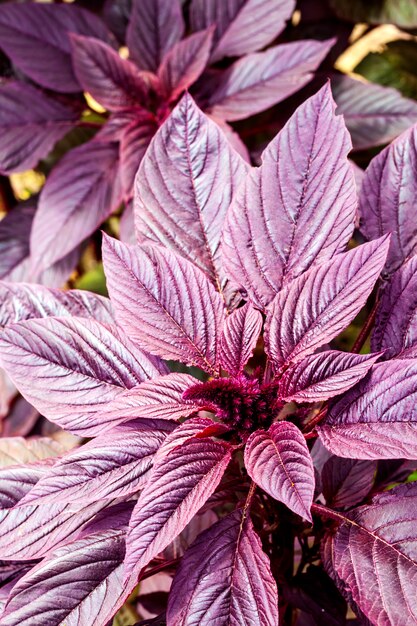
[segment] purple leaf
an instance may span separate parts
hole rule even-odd
[[[119,150],[118,143],[94,139],[70,151],[61,159],[48,178],[40,196],[39,207],[34,220],[31,238],[31,248],[34,264],[40,269],[48,267],[68,253],[90,235],[111,213],[117,209],[122,199],[122,190],[119,169]]]
[[[30,319],[57,316],[74,316],[91,318],[104,324],[113,324],[114,322],[109,299],[87,291],[77,290],[64,291],[64,290],[48,288],[43,286],[24,283],[8,283],[0,281],[0,327],[4,327],[14,323]]]
[[[111,111],[122,110],[127,107],[143,104],[147,102],[148,86],[140,71],[129,61],[121,58],[118,53],[105,43],[93,38],[71,34],[71,40],[74,71],[83,90],[91,94],[102,106]]]
[[[59,140],[74,126],[78,116],[78,111],[55,100],[28,84],[18,81],[5,83],[0,86],[0,126],[2,137],[0,152],[0,172],[7,174],[12,172],[28,170],[36,166],[39,160],[47,156],[55,144]]]
[[[225,265],[229,275],[239,285],[243,286],[254,303],[262,307],[267,305],[286,282],[298,276],[316,262],[325,260],[344,249],[353,231],[356,202],[354,176],[347,157],[351,144],[341,116],[335,116],[335,107],[329,87],[325,87],[298,108],[284,128],[263,153],[261,167],[252,169],[239,189],[228,212],[222,244]]]
[[[354,161],[350,160],[351,166],[352,166],[355,180],[357,191],[359,195],[361,189],[365,173],[363,169],[357,165]]]
[[[284,28],[286,21],[290,18],[295,6],[295,0],[193,0],[190,9],[190,19],[193,30],[201,30],[213,24],[217,26],[215,36],[215,46],[210,60],[214,62],[225,56],[240,56],[263,48],[274,39]]]
[[[228,432],[229,428],[225,425],[221,423],[215,422],[211,419],[207,417],[195,417],[187,420],[170,433],[168,435],[157,452],[155,458],[155,463],[161,464],[163,458],[166,458],[170,453],[173,450],[193,439],[207,438],[213,436],[217,436]]]
[[[313,500],[315,483],[313,463],[303,435],[295,425],[289,422],[279,422],[273,424],[268,431],[259,430],[252,433],[247,442],[245,449],[245,466],[251,479],[273,498],[284,503],[290,509],[311,522],[310,508]]]
[[[24,270],[23,264],[29,255],[29,239],[34,215],[36,210],[36,206],[20,204],[13,208],[0,222],[0,279],[6,279],[23,270]]]
[[[117,426],[102,436],[97,437],[80,448],[70,452],[57,462],[48,474],[19,502],[18,506],[71,502],[73,504],[86,504],[107,498],[116,498],[129,496],[137,492],[146,483],[154,456],[170,432],[175,428],[175,424],[166,420],[153,421],[136,419]]]
[[[78,433],[83,431],[91,416],[126,389],[134,387],[144,380],[162,373],[157,362],[129,343],[126,338],[121,339],[114,328],[107,327],[90,319],[63,317],[30,320],[9,326],[3,333],[0,340],[1,363],[26,399],[47,417],[65,429]]]
[[[19,276],[8,277],[8,280],[13,280],[19,282],[31,282],[43,284],[49,287],[55,288],[64,286],[72,273],[75,269],[81,254],[82,246],[77,246],[64,256],[45,269],[34,271],[32,263],[32,256],[28,257],[24,264],[24,272],[17,275]]]
[[[43,623],[49,626],[79,626],[84,623],[93,626],[99,626],[107,623],[112,617],[120,598],[127,595],[122,582],[122,565],[125,546],[124,541],[125,531],[108,529],[84,537],[56,549],[41,562],[30,570],[14,587],[7,602],[5,611],[0,620],[1,626],[31,626]]]
[[[196,379],[190,375],[173,373],[156,378],[151,381],[143,383],[119,395],[116,399],[105,406],[96,417],[91,420],[86,428],[88,433],[95,436],[117,424],[137,417],[152,419],[177,420],[182,417],[187,417],[198,410],[198,406],[183,400],[183,393],[188,389],[196,384]]]
[[[133,0],[130,20],[127,31],[126,40],[132,58],[140,68],[151,71],[156,72],[163,58],[169,51],[182,37],[184,28],[181,6],[178,0]]]
[[[36,558],[41,558],[60,543],[73,535],[98,512],[106,506],[105,502],[95,502],[83,508],[72,507],[71,503],[65,504],[53,504],[46,506],[30,506],[5,510],[0,512],[0,558],[7,560],[21,560],[25,561]]]
[[[138,109],[132,110],[132,120],[121,130],[120,149],[120,156],[121,176],[124,194],[128,198],[132,198],[134,191],[134,181],[140,164],[153,137],[158,129],[158,125],[154,115],[144,110]],[[135,225],[132,223],[133,229]]]
[[[417,605],[414,587],[417,571],[416,547],[417,495],[417,483],[406,484],[376,496],[371,505],[360,507],[351,511],[345,516],[340,514],[341,522],[339,526],[327,539],[326,551],[331,559],[330,568],[336,575],[337,581],[371,622],[383,626],[411,626],[417,622]]]
[[[417,459],[417,359],[409,360],[394,360],[376,364],[366,378],[342,397],[331,405],[327,417],[317,428],[323,444],[332,452],[342,457],[365,459],[383,459],[398,458]]]
[[[217,373],[217,345],[223,319],[223,306],[222,299],[203,273],[189,262],[168,250],[152,246],[143,246],[131,247],[105,236],[103,244],[103,257],[108,288],[118,321],[131,340],[163,358],[179,360],[189,365],[195,365],[213,374]]]
[[[46,475],[54,461],[48,460],[49,461],[38,462],[23,466],[16,466],[0,467],[0,510],[10,509],[16,505],[44,475]]]
[[[343,459],[332,455],[329,460],[325,463],[322,472],[323,494],[326,500],[327,505],[333,508],[351,508],[360,503],[370,492],[374,483],[377,465],[376,461],[364,461],[352,459]]]
[[[226,136],[229,142],[234,149],[242,158],[246,163],[251,163],[251,157],[248,149],[246,145],[240,137],[238,133],[225,121],[219,118],[212,116],[208,115],[208,117],[214,121],[221,129]]]
[[[220,240],[226,214],[234,192],[243,180],[248,167],[233,149],[217,125],[206,117],[195,104],[191,96],[185,95],[156,135],[149,148],[139,170],[136,185],[135,219],[139,237],[143,240],[149,240],[169,247],[200,267],[220,289],[224,287],[225,277],[220,256]]]
[[[164,57],[158,71],[158,76],[161,82],[162,91],[165,97],[171,101],[176,99],[197,80],[207,65],[214,31],[212,27],[194,34],[175,44],[169,52]]]
[[[25,203],[19,204],[12,209],[0,222],[0,279],[15,282],[27,281],[40,283],[53,287],[59,287],[63,285],[73,270],[79,259],[80,251],[78,247],[45,271],[34,272],[31,266],[30,249],[30,237],[33,219],[37,209],[29,200],[29,204]]]
[[[132,245],[135,245],[137,242],[135,231],[133,204],[133,200],[128,200],[126,204],[122,215],[119,222],[119,237],[122,242]]]
[[[375,241],[364,244],[348,252],[338,255],[333,259],[311,269],[290,283],[280,291],[273,301],[268,310],[265,328],[265,343],[267,352],[276,366],[299,361],[333,338],[351,322],[364,305],[383,267],[389,245],[389,240],[387,236]]]
[[[407,258],[417,252],[417,228],[412,217],[417,198],[417,186],[414,182],[414,173],[417,167],[417,124],[403,134],[374,158],[366,170],[361,190],[359,207],[361,220],[361,230],[368,239],[374,239],[388,233],[392,233],[390,250],[388,256],[386,267],[387,272],[391,272],[398,268]]]
[[[315,402],[327,400],[346,391],[362,379],[381,355],[381,353],[364,355],[352,354],[330,350],[308,356],[296,364],[292,365],[285,371],[280,380],[279,394],[287,401],[304,402]]]
[[[132,514],[127,541],[125,568],[126,574],[137,574],[181,532],[217,487],[231,457],[231,447],[225,442],[195,439],[176,448],[158,464],[154,466],[149,481],[140,495],[136,506]]]
[[[76,6],[52,5],[30,3],[22,5],[7,3],[0,6],[0,46],[16,66],[33,80],[44,87],[60,92],[73,92],[82,90],[73,72],[69,32],[93,37],[111,42],[108,32],[103,22],[92,13]]]
[[[371,344],[373,350],[386,350],[385,358],[395,357],[402,358],[417,358],[417,257],[414,256],[395,272],[390,281],[383,291],[379,302]]]
[[[244,367],[251,356],[261,332],[263,321],[261,313],[253,308],[248,302],[244,306],[234,311],[227,317],[225,321],[222,335],[220,339],[220,348],[219,359],[222,367],[228,372],[233,375],[237,375],[242,372]]]
[[[350,131],[354,148],[360,150],[387,143],[416,122],[417,114],[417,103],[410,99],[402,97],[398,90],[371,83],[366,84],[362,81],[356,80],[348,76],[337,76],[332,79],[332,90],[338,106],[338,113],[343,114],[347,126]]]
[[[230,121],[240,120],[260,112],[280,102],[298,90],[312,79],[312,72],[318,67],[334,44],[334,40],[320,42],[311,40],[288,43],[273,47],[264,52],[254,53],[245,56],[237,61],[220,75],[213,76],[212,81],[208,81],[203,90],[208,96],[205,107],[209,113],[217,117]]]
[[[18,396],[14,400],[6,415],[2,420],[1,425],[3,437],[23,437],[28,435],[32,430],[40,416],[37,410],[33,407],[22,397]]]
[[[167,617],[168,623],[173,626],[209,626],[216,623],[233,624],[244,626],[259,624],[263,626],[278,626],[278,595],[275,581],[271,573],[269,560],[262,550],[261,542],[254,530],[250,518],[243,509],[238,509],[202,533],[185,553],[174,579],[169,598]]]
[[[121,43],[125,42],[126,33],[131,11],[132,0],[105,0],[103,11],[103,18],[110,29]]]

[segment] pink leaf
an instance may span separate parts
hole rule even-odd
[[[119,170],[119,148],[117,143],[96,138],[70,151],[61,159],[48,178],[40,196],[39,207],[34,220],[31,238],[31,251],[36,269],[43,269],[48,267],[72,250],[92,233],[119,205],[122,199],[122,192]]]
[[[113,43],[113,39],[101,19],[90,11],[74,6],[59,5],[55,6],[46,4],[30,3],[20,6],[10,3],[0,6],[0,46],[13,63],[17,67],[33,80],[44,87],[55,91],[67,93],[82,91],[74,74],[71,57],[70,32],[97,38]]]
[[[141,241],[150,240],[171,248],[195,264],[207,274],[220,290],[224,288],[225,278],[220,256],[220,240],[226,214],[233,194],[244,178],[247,166],[231,146],[217,125],[206,117],[198,108],[188,93],[182,99],[153,140],[141,164],[136,181],[135,217],[138,234]]]
[[[283,502],[286,506],[299,515],[311,521],[310,509],[313,499],[315,483],[313,463],[303,435],[295,425],[289,422],[279,422],[272,425],[268,431],[257,430],[249,437],[245,449],[245,466],[250,477],[267,493],[276,500]]]
[[[184,24],[181,7],[179,0],[133,0],[131,16],[126,35],[126,40],[132,59],[140,68],[151,71],[156,72],[163,58],[169,51],[182,37],[184,30]]]
[[[61,139],[75,124],[78,117],[78,111],[62,104],[26,83],[9,81],[0,86],[0,127],[2,135],[2,140],[0,150],[0,172],[7,174],[12,172],[28,170],[36,166],[40,159],[47,156],[57,141]]]
[[[143,246],[131,247],[105,236],[103,244],[103,255],[108,288],[118,321],[131,340],[163,358],[179,360],[190,365],[195,365],[212,373],[217,373],[217,345],[223,318],[223,306],[222,299],[203,273],[189,262],[168,250],[153,246]]]
[[[164,57],[158,71],[158,76],[161,82],[162,91],[167,99],[172,101],[176,99],[197,80],[207,65],[213,36],[213,27],[194,34],[175,44],[171,50]]]
[[[154,466],[150,479],[141,494],[132,515],[127,540],[125,567],[126,574],[138,573],[180,533],[214,491],[219,483],[231,457],[231,447],[224,442],[194,439],[171,451],[169,455],[162,459],[161,463]]]
[[[105,499],[129,496],[137,492],[146,483],[154,456],[170,432],[175,428],[175,424],[162,420],[144,420],[136,419],[117,426],[105,434],[97,437],[80,448],[70,452],[57,462],[54,466],[20,502],[17,506],[24,506],[38,504],[64,503],[69,501],[73,504],[85,504]]]
[[[1,363],[26,399],[47,417],[64,428],[76,433],[83,432],[90,417],[127,388],[134,387],[144,380],[162,372],[158,362],[130,344],[126,338],[122,340],[116,331],[89,319],[64,317],[31,320],[12,325],[5,330],[0,339]]]
[[[182,398],[184,392],[196,383],[196,379],[190,375],[174,373],[158,377],[150,381],[146,381],[117,396],[115,400],[110,402],[95,416],[85,426],[85,436],[96,436],[118,424],[136,418],[175,420],[192,414],[199,410],[197,405],[190,402],[185,402]]]
[[[361,80],[357,80],[345,75],[332,76],[332,89],[338,108],[338,113],[343,114],[347,126],[351,135],[354,149],[360,150],[388,143],[415,123],[417,115],[417,103],[413,100],[403,97],[397,90],[372,83],[366,83]]]
[[[263,321],[261,313],[253,308],[248,302],[244,306],[231,313],[225,320],[223,331],[220,341],[220,353],[219,357],[222,367],[232,375],[237,375],[242,372],[244,367],[251,356],[261,332]]]
[[[13,508],[49,470],[54,461],[53,459],[39,462],[33,462],[27,465],[16,465],[0,467],[0,511]]]
[[[109,299],[87,291],[77,290],[64,291],[26,283],[8,283],[0,281],[0,328],[14,323],[34,318],[73,316],[91,318],[102,323],[109,324],[115,323],[111,310]]]
[[[80,626],[84,624],[90,626],[101,626],[113,617],[118,601],[127,594],[122,583],[122,566],[124,550],[124,529],[108,529],[83,537],[56,549],[45,557],[43,561],[31,569],[14,587],[9,597],[1,622],[3,626],[32,626],[36,623],[43,623],[49,626]]]
[[[415,125],[373,158],[366,171],[361,189],[359,210],[361,219],[361,230],[367,239],[374,239],[388,233],[392,233],[390,250],[387,259],[386,270],[390,273],[395,270],[409,257],[417,252],[417,228],[412,216],[417,200],[417,186],[414,182],[414,173],[417,167],[417,125]]]
[[[285,371],[280,380],[279,394],[287,401],[306,402],[314,402],[323,401],[345,392],[352,387],[364,377],[378,359],[382,353],[362,355],[352,354],[330,350],[308,356],[299,362],[291,366]]]
[[[323,494],[326,500],[327,505],[333,508],[350,508],[362,502],[370,492],[374,483],[377,466],[377,461],[364,461],[352,459],[345,459],[332,455],[324,464],[321,476],[323,485]]]
[[[119,54],[105,43],[93,38],[71,34],[72,54],[74,71],[83,90],[91,94],[94,99],[107,109],[114,111],[122,110],[130,106],[143,104],[147,103],[148,86],[141,73],[130,61],[121,58]]]
[[[383,267],[389,245],[388,236],[360,246],[348,252],[338,255],[333,259],[311,269],[290,283],[280,291],[273,301],[268,310],[265,328],[265,342],[267,353],[277,366],[292,362],[298,362],[334,337],[350,323],[364,305]]]
[[[414,591],[417,572],[416,546],[417,510],[417,483],[403,485],[376,496],[370,505],[359,507],[350,511],[347,515],[339,514],[341,524],[328,534],[323,556],[324,564],[343,592],[348,593],[354,605],[358,606],[372,624],[378,624],[382,626],[413,626],[417,621],[417,604]]]
[[[71,503],[63,504],[53,504],[46,506],[30,506],[5,510],[0,512],[0,558],[7,560],[29,560],[42,557],[48,552],[59,544],[79,531],[83,525],[93,518],[95,514],[105,507],[107,503],[103,501],[93,503],[83,508],[72,507]]]
[[[210,626],[221,619],[222,623],[243,626],[258,624],[265,626],[278,626],[278,596],[276,584],[271,572],[269,560],[262,550],[261,542],[254,530],[250,518],[244,510],[238,509],[218,522],[200,535],[186,552],[176,573],[170,593],[167,616],[168,622],[171,626]]]
[[[155,116],[147,111],[137,109],[132,111],[132,120],[121,130],[120,149],[121,176],[124,194],[128,198],[132,198],[134,191],[134,181],[140,164],[158,127]]]
[[[264,52],[253,53],[245,56],[237,61],[222,73],[220,77],[216,74],[212,79],[204,84],[204,95],[207,94],[207,101],[205,107],[210,114],[229,121],[235,121],[243,119],[264,110],[285,99],[310,81],[313,76],[312,72],[320,65],[334,43],[334,40],[320,42],[311,40],[288,43],[273,47]]]
[[[394,273],[389,282],[385,287],[380,298],[371,342],[372,350],[385,350],[385,357],[408,358],[417,358],[417,256],[413,256],[398,270]]]
[[[31,266],[30,249],[30,238],[32,225],[36,210],[36,206],[32,204],[33,199],[30,204],[26,202],[16,206],[1,220],[0,227],[0,278],[12,282],[26,281],[39,283],[53,287],[60,287],[65,283],[78,261],[80,253],[79,247],[75,249],[44,271],[34,272]]]
[[[216,24],[215,45],[211,59],[214,63],[225,56],[240,56],[261,49],[273,40],[283,29],[286,21],[290,18],[295,6],[295,0],[193,0],[191,4],[190,17],[193,30],[199,30],[206,28],[212,24]]]
[[[167,457],[171,451],[187,442],[197,438],[198,439],[221,435],[229,431],[229,428],[223,424],[206,417],[193,417],[181,424],[166,437],[158,451],[155,458],[155,462],[160,464],[163,458]]]
[[[370,373],[361,382],[332,404],[324,421],[318,425],[319,436],[328,450],[342,457],[365,459],[385,459],[398,458],[417,459],[417,359],[404,360],[394,359],[374,365]]]
[[[347,157],[351,144],[341,116],[335,116],[335,107],[329,87],[325,86],[314,96],[301,105],[283,129],[263,153],[261,167],[252,169],[239,189],[228,212],[222,244],[224,262],[229,275],[237,284],[243,286],[254,303],[265,307],[285,283],[301,274],[313,264],[330,258],[345,247],[353,232],[356,203],[354,176]]]

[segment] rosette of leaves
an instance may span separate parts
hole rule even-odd
[[[47,177],[30,230],[25,233],[29,242],[31,263],[25,279],[40,283],[43,271],[67,260],[65,267],[68,277],[79,255],[78,247],[123,203],[128,205],[132,197],[134,176],[150,140],[184,91],[191,89],[198,102],[223,128],[243,153],[247,150],[227,122],[246,118],[283,100],[306,84],[335,41],[297,41],[275,45],[259,52],[282,32],[294,9],[294,0],[245,0],[227,3],[217,0],[193,0],[185,21],[180,0],[135,0],[132,4],[126,36],[130,59],[121,58],[117,50],[118,44],[99,17],[77,6],[5,3],[0,8],[0,46],[18,72],[18,78],[6,81],[0,88],[0,124],[2,131],[0,171],[6,174],[31,168],[50,153],[55,143],[76,126],[97,127],[98,131],[92,139],[66,151]],[[82,92],[90,94],[107,113],[101,117],[85,115],[86,104]],[[129,232],[129,212],[121,233]],[[56,278],[54,287],[62,285],[62,271]]]
[[[353,170],[347,158],[351,145],[342,117],[338,115],[327,85],[299,108],[263,154],[261,167],[251,168],[238,154],[220,128],[197,107],[190,95],[184,96],[156,134],[140,166],[134,195],[138,243],[129,245],[104,236],[103,253],[110,302],[93,295],[82,304],[79,293],[15,284],[7,305],[0,345],[1,363],[25,398],[49,419],[68,431],[91,439],[82,447],[51,460],[8,468],[0,473],[0,552],[7,583],[0,626],[107,624],[141,579],[163,570],[175,573],[166,611],[156,622],[170,625],[211,624],[271,625],[312,623],[347,624],[346,600],[361,620],[380,626],[406,626],[416,623],[416,486],[412,482],[384,492],[385,486],[408,475],[402,458],[416,459],[415,301],[406,296],[414,281],[413,228],[405,225],[413,195],[399,199],[410,174],[396,153],[399,149],[413,168],[414,128],[374,160],[364,178],[361,200],[362,227],[371,240],[346,251],[356,221],[357,199]],[[380,295],[371,355],[335,351],[329,343],[357,316],[376,286],[410,255]],[[199,512],[214,510],[218,520],[199,534],[180,559],[172,543],[189,531]],[[388,215],[397,216],[401,210],[403,229],[389,237]],[[177,361],[185,365],[183,372],[170,373],[165,362]],[[312,443],[318,434],[325,447]],[[392,334],[399,324],[401,341]]]

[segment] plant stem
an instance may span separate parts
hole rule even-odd
[[[345,521],[345,517],[343,515],[336,512],[329,508],[319,504],[313,503],[311,507],[311,512],[316,514],[323,518],[330,519],[340,522]]]
[[[378,299],[374,305],[359,334],[351,350],[352,353],[359,353],[368,337],[371,330],[374,324],[377,310],[378,306]]]
[[[304,430],[306,434],[310,434],[310,433],[316,425],[322,421],[326,415],[328,409],[327,404],[320,409],[320,411],[305,425]],[[307,437],[310,438],[312,437]]]
[[[79,121],[78,123],[77,121],[77,126],[83,128],[101,128],[103,127],[103,123],[84,121]]]
[[[175,566],[179,563],[181,559],[179,558],[172,559],[161,563],[155,566],[148,570],[141,573],[139,577],[138,582],[140,582],[154,575],[171,567]]]

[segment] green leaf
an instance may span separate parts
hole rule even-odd
[[[415,0],[329,0],[330,6],[338,16],[349,21],[356,22],[365,22],[375,24],[391,23],[407,29],[413,28],[417,26],[417,4]]]
[[[103,269],[103,264],[100,262],[92,269],[86,272],[85,274],[75,281],[74,288],[78,289],[87,290],[104,296],[108,296],[106,285],[105,277]]]
[[[367,55],[356,67],[354,71],[362,75],[370,81],[384,86],[393,87],[399,90],[404,96],[417,99],[417,42],[410,40],[399,40],[387,44],[381,53],[374,52]]]

